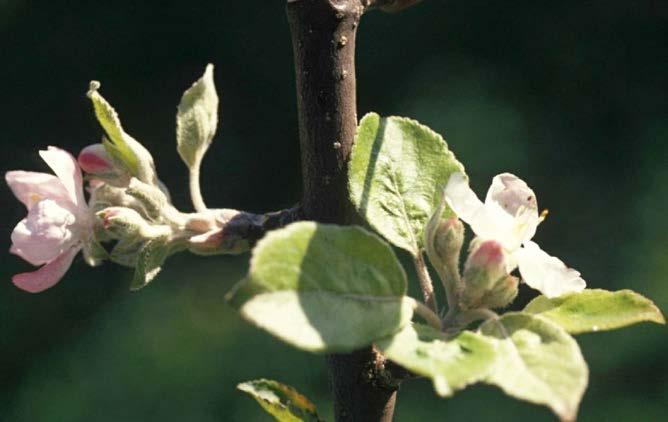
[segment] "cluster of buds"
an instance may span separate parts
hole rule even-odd
[[[17,225],[12,235],[12,252],[34,265],[43,265],[37,271],[15,275],[13,281],[18,287],[31,292],[39,292],[52,286],[62,278],[78,252],[82,249],[87,263],[94,266],[105,260],[135,268],[134,289],[142,287],[153,279],[168,256],[183,249],[204,255],[241,253],[250,247],[245,231],[257,222],[251,214],[229,209],[211,210],[204,206],[199,189],[199,166],[216,130],[218,98],[213,83],[212,68],[209,64],[203,76],[184,93],[177,115],[177,150],[190,170],[191,194],[197,213],[182,213],[173,206],[168,190],[158,178],[152,155],[143,145],[125,132],[114,109],[98,92],[100,84],[92,81],[87,95],[92,102],[96,116],[106,135],[101,143],[88,146],[81,151],[77,159],[65,151],[54,147],[39,153],[57,175],[20,171],[7,172],[6,181],[16,196],[28,209],[28,216]],[[87,202],[84,195],[84,183],[89,197]]]
[[[506,255],[501,244],[493,240],[473,242],[465,265],[462,280],[463,288],[460,293],[459,302],[460,307],[464,310],[482,308],[502,308],[512,302],[517,295],[519,279],[507,273]]]
[[[440,207],[427,225],[425,241],[426,250],[431,262],[445,286],[450,306],[463,311],[480,308],[501,308],[509,304],[517,295],[519,279],[508,274],[506,256],[501,245],[493,240],[487,241],[476,239],[472,242],[462,276],[459,271],[461,250],[464,242],[464,226],[457,217],[441,218],[444,207]]]

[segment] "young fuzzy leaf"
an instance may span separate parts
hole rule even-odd
[[[382,118],[373,112],[363,117],[359,124],[349,166],[349,184],[352,201],[360,214],[378,232],[395,245],[417,255],[423,246],[423,230],[430,217],[438,205],[442,190],[453,172],[464,172],[463,166],[456,159],[441,136],[416,121],[400,117]],[[444,216],[453,215],[447,208]]]
[[[154,279],[160,271],[162,266],[166,259],[169,253],[169,246],[166,238],[157,238],[147,241],[139,252],[137,256],[134,276],[130,288],[132,290],[138,290],[144,287]]]
[[[444,397],[452,395],[455,391],[482,380],[488,373],[494,363],[496,355],[496,342],[476,333],[469,331],[463,331],[453,338],[447,340],[444,334],[429,326],[418,324],[409,324],[393,336],[376,342],[376,346],[381,350],[386,357],[416,374],[431,378],[437,394]]]
[[[265,411],[274,417],[276,421],[283,422],[322,422],[317,413],[316,406],[312,403],[304,396],[291,387],[273,380],[259,379],[238,384],[236,388],[246,393],[255,399]]]
[[[203,76],[184,92],[177,110],[177,148],[181,157],[189,168],[198,166],[210,144],[216,131],[218,120],[218,99],[213,78],[213,64],[208,64]]]
[[[406,276],[392,249],[377,236],[358,227],[346,227],[306,222],[298,222],[267,234],[254,248],[248,276],[229,293],[227,298],[247,320],[295,347],[315,352],[350,351],[366,346],[401,329],[412,317],[413,300],[406,296]]]
[[[124,169],[133,176],[146,183],[156,184],[157,180],[153,158],[146,148],[124,131],[117,113],[114,109],[99,93],[100,83],[92,80],[87,96],[92,101],[96,117],[104,130],[108,138],[103,140],[103,144],[107,152],[117,166]]]
[[[665,319],[661,312],[652,301],[630,290],[623,290],[614,292],[598,289],[588,289],[581,292],[550,299],[543,296],[538,296],[525,307],[524,312],[539,315],[559,325],[572,334],[577,334],[610,330],[620,328],[641,322],[653,322],[665,325]]]
[[[497,320],[489,320],[480,327],[481,333],[497,341],[497,359],[485,382],[497,385],[506,393],[516,398],[547,406],[564,421],[575,420],[580,401],[588,383],[588,369],[576,342],[565,330],[548,320],[533,315],[522,313],[507,313]]]

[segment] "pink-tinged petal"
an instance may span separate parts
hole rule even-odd
[[[485,204],[496,203],[505,211],[514,217],[525,210],[532,210],[538,217],[538,208],[535,194],[531,188],[522,180],[513,174],[507,173],[503,173],[494,177],[485,200]]]
[[[35,271],[17,274],[12,277],[12,282],[19,288],[31,293],[37,293],[47,289],[55,285],[65,274],[71,265],[73,260],[80,248],[74,247],[64,252],[52,261]]]
[[[93,144],[86,147],[79,153],[77,160],[82,170],[91,174],[102,174],[113,173],[115,170],[111,158],[102,144],[98,143],[99,144]]]
[[[537,289],[544,295],[549,298],[557,297],[568,293],[581,291],[586,287],[586,283],[580,276],[579,272],[566,266],[561,260],[546,253],[535,242],[527,242],[524,247],[516,251],[514,255],[517,258],[520,272],[525,283],[531,287]]]
[[[32,264],[37,265],[43,264],[52,260],[78,241],[78,228],[75,224],[77,219],[70,211],[60,206],[53,200],[47,199],[39,202],[30,209],[27,217],[18,223],[11,235],[13,246],[10,250]]]
[[[530,240],[535,234],[537,227],[541,220],[538,213],[536,197],[532,189],[521,179],[511,173],[503,173],[494,177],[485,200],[485,207],[489,209],[496,209],[498,213],[505,214],[512,218],[512,223],[504,231],[504,242],[509,250],[516,250],[521,244]]]
[[[85,206],[85,202],[83,194],[83,184],[81,171],[75,158],[69,153],[59,148],[49,146],[47,150],[43,150],[39,152],[44,161],[50,166],[68,192],[73,203],[80,208]]]
[[[29,209],[38,202],[44,199],[51,199],[66,206],[73,206],[68,192],[57,177],[48,173],[32,172],[17,170],[19,171],[10,171],[5,174],[5,178],[8,185],[16,197]]]

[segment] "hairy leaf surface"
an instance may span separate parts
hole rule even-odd
[[[362,118],[358,127],[349,167],[349,184],[352,201],[360,214],[376,230],[395,245],[417,255],[422,247],[424,227],[437,206],[443,189],[452,172],[464,172],[462,164],[457,161],[442,137],[428,128],[411,119],[396,117],[382,118],[373,112]],[[451,215],[451,211],[446,208],[446,215]]]
[[[217,129],[218,117],[218,105],[219,101],[216,91],[213,78],[213,65],[209,64],[206,68],[204,75],[185,91],[177,110],[177,148],[180,155],[189,168],[198,165],[209,146]]]
[[[576,418],[579,404],[588,382],[588,369],[576,341],[563,329],[547,319],[524,313],[507,313],[497,320],[489,320],[480,327],[481,333],[497,341],[497,357],[494,367],[486,379],[487,382],[499,386],[505,393],[520,399],[547,406],[563,420],[570,421]]]
[[[463,331],[453,338],[447,340],[444,334],[427,325],[419,324],[409,324],[394,336],[378,341],[376,344],[386,357],[416,374],[431,378],[436,392],[441,396],[449,396],[468,385],[482,380],[493,366],[496,356],[496,342],[476,333],[469,331]]]
[[[577,334],[609,330],[620,328],[641,322],[653,322],[665,325],[665,320],[661,312],[652,301],[630,290],[623,290],[614,292],[598,289],[587,289],[581,292],[550,299],[543,296],[539,296],[533,300],[525,307],[524,312],[539,315],[552,321],[561,326],[570,333]]]

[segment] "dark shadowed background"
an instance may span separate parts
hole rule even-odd
[[[359,116],[369,111],[414,117],[442,134],[466,167],[475,188],[482,196],[493,175],[506,170],[518,174],[534,188],[541,207],[551,210],[536,239],[545,249],[581,271],[589,286],[609,289],[632,288],[654,299],[664,311],[668,310],[668,1],[634,1],[492,2],[429,0],[396,16],[370,12],[362,21],[357,43]],[[0,0],[0,169],[46,170],[36,151],[57,144],[75,153],[102,136],[85,95],[89,79],[101,80],[103,95],[118,109],[126,130],[150,149],[179,209],[189,210],[186,171],[175,150],[175,111],[182,92],[201,74],[207,62],[214,63],[222,123],[203,167],[203,189],[208,205],[263,212],[289,206],[298,200],[301,189],[291,48],[283,1],[99,2]],[[244,323],[222,298],[246,270],[248,256],[204,258],[182,255],[171,258],[157,280],[138,294],[127,291],[132,271],[111,264],[89,269],[79,257],[60,284],[38,296],[19,291],[10,282],[11,275],[31,267],[5,251],[0,256],[0,419],[15,421],[269,421],[253,401],[234,390],[237,382],[265,376],[293,385],[316,402],[329,421],[332,417],[324,358],[294,350]],[[665,327],[642,325],[615,332],[579,337],[591,370],[591,382],[581,410],[582,421],[658,421],[668,413],[668,339]],[[446,401],[435,397],[427,380],[405,382],[399,394],[397,421],[446,420],[471,421],[514,420],[555,420],[546,409],[508,399],[493,387],[475,386]],[[10,232],[26,211],[2,184],[0,249],[8,251]]]

